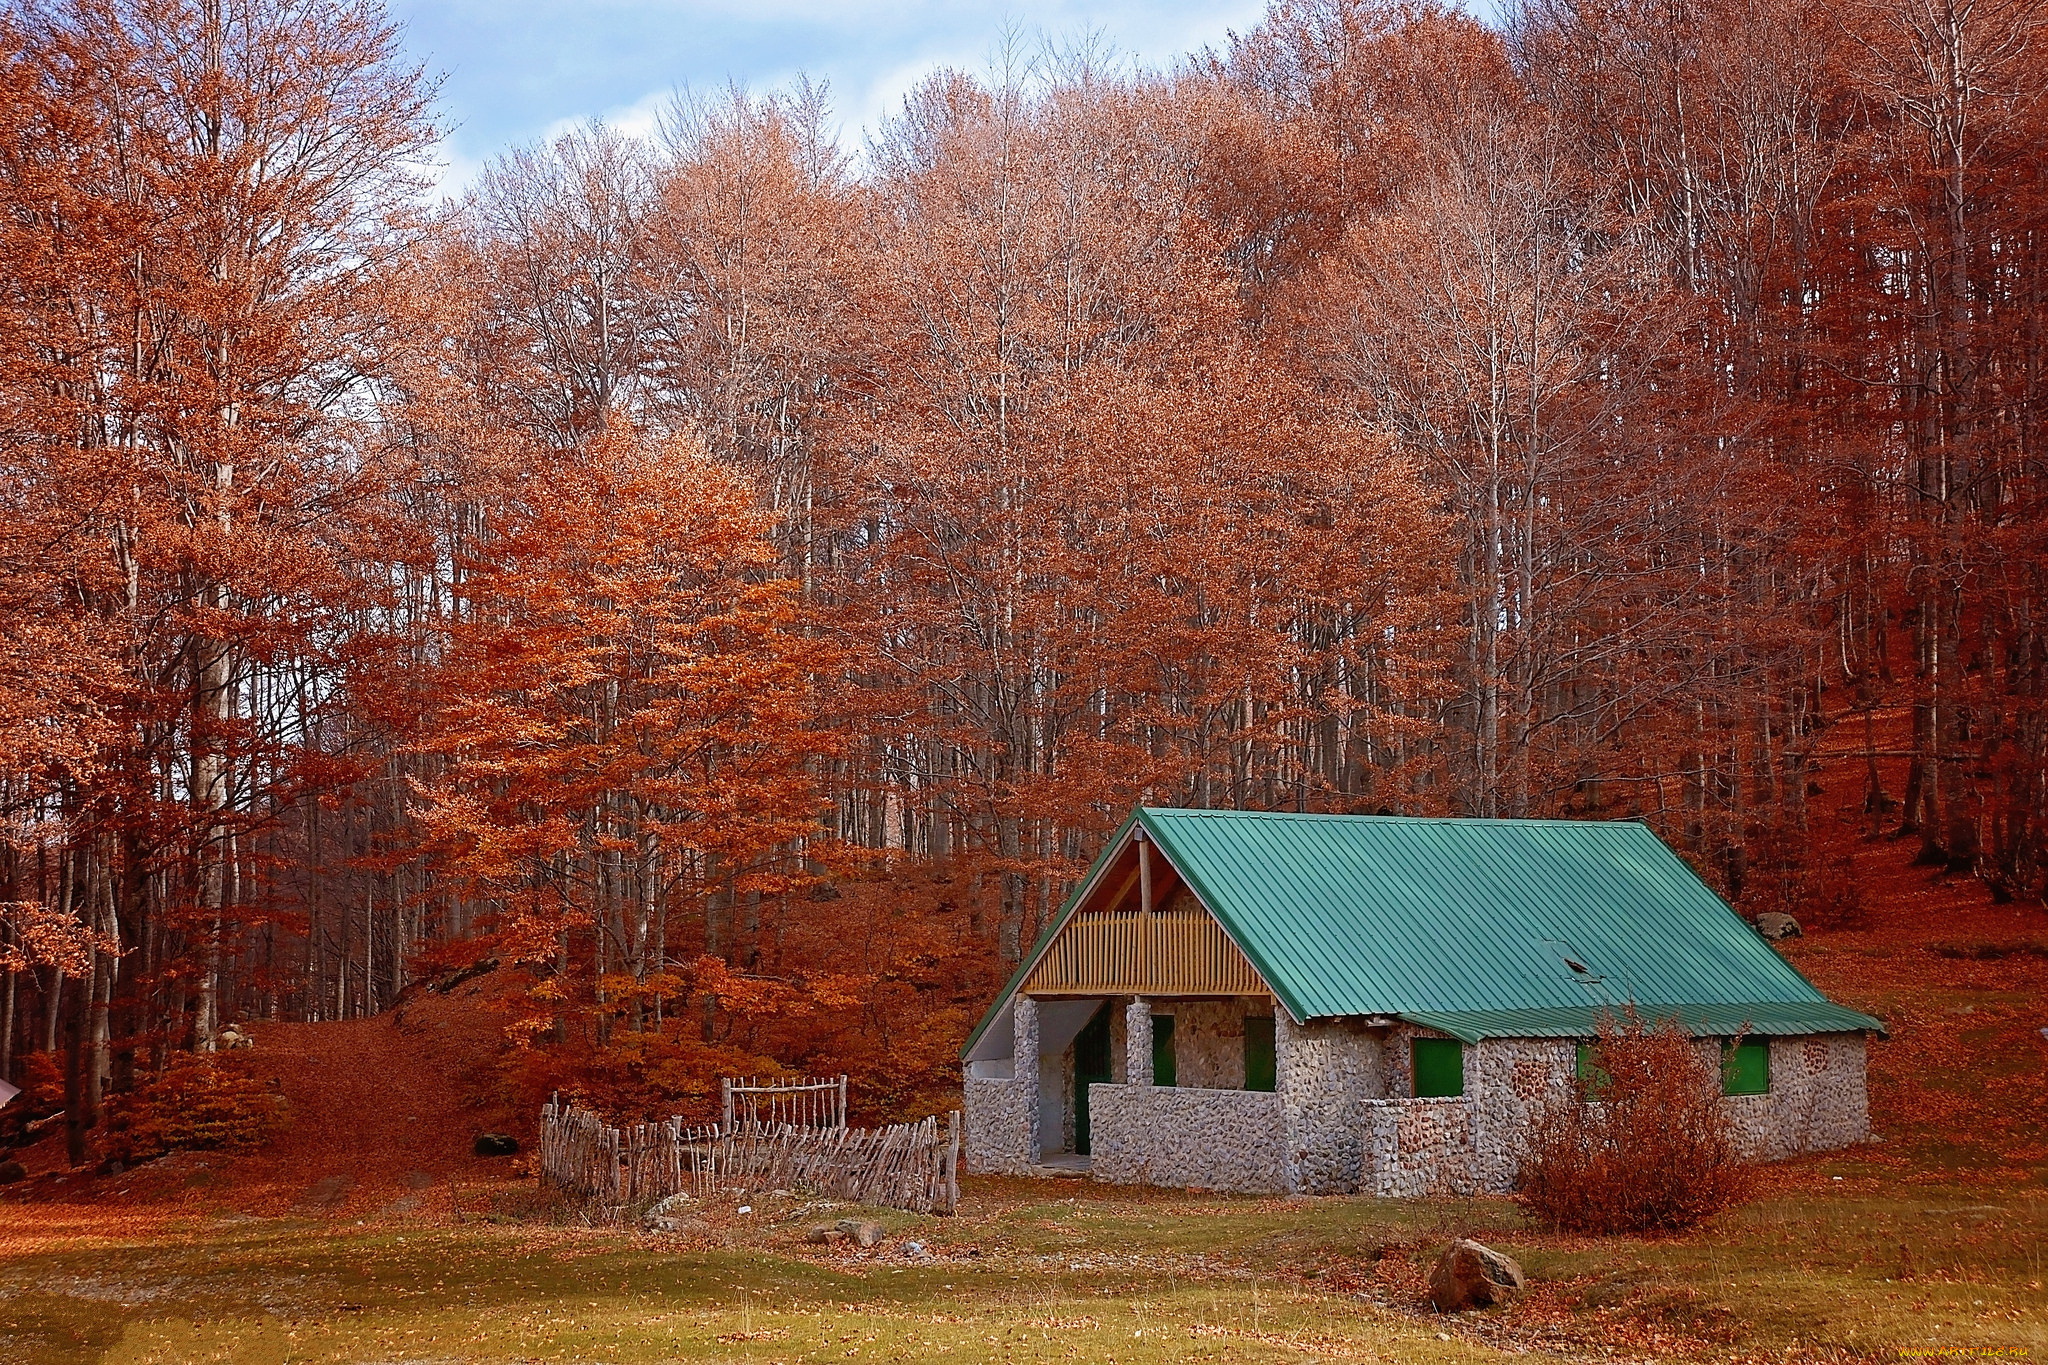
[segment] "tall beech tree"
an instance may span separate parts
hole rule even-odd
[[[320,706],[335,609],[351,588],[321,521],[348,501],[355,478],[345,432],[361,415],[359,354],[378,321],[358,308],[357,286],[401,245],[405,206],[418,187],[408,168],[433,147],[426,83],[398,54],[395,29],[374,9],[322,0],[186,4],[176,0],[30,0],[0,17],[9,105],[0,179],[11,269],[7,291],[9,449],[27,447],[35,497],[60,510],[62,597],[34,597],[22,608],[32,619],[60,615],[110,661],[112,676],[92,697],[105,722],[93,769],[78,768],[37,806],[43,822],[10,862],[10,881],[105,928],[126,956],[102,954],[73,997],[90,1012],[94,1089],[107,1080],[109,1013],[118,1011],[123,1039],[209,1046],[223,1015],[223,978],[260,922],[252,847],[281,807],[319,778],[302,744]]]
[[[736,910],[807,888],[828,863],[811,760],[832,752],[837,739],[812,720],[810,668],[820,662],[797,630],[791,582],[762,574],[774,557],[751,487],[684,441],[650,442],[627,430],[605,429],[577,451],[535,460],[509,498],[493,508],[491,535],[472,548],[449,613],[420,744],[444,760],[437,776],[414,783],[419,837],[449,891],[481,905],[504,953],[554,964],[553,996],[569,989],[571,932],[588,934],[591,999],[622,1001],[633,1032],[659,1022],[662,1001],[678,991],[664,975],[671,917],[692,922],[675,933],[712,955],[755,961],[761,916]]]

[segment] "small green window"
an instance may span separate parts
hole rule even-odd
[[[1723,1043],[1723,1069],[1724,1095],[1755,1095],[1768,1093],[1770,1089],[1770,1052],[1768,1038],[1745,1037],[1737,1044]]]
[[[1244,1089],[1250,1091],[1274,1092],[1276,1085],[1275,1020],[1270,1016],[1249,1016],[1244,1019]]]
[[[1412,1061],[1413,1093],[1415,1097],[1455,1097],[1464,1095],[1463,1045],[1456,1040],[1417,1038],[1412,1041]]]
[[[1577,1046],[1576,1061],[1576,1076],[1595,1097],[1612,1084],[1612,1080],[1606,1071],[1597,1064],[1599,1044],[1581,1041]]]
[[[1152,1051],[1153,1083],[1158,1086],[1174,1087],[1177,1082],[1176,1054],[1174,1044],[1174,1015],[1153,1015],[1152,1020]]]

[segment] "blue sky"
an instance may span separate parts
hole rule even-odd
[[[674,89],[716,90],[732,79],[760,92],[782,86],[800,71],[827,82],[850,147],[923,76],[941,65],[984,71],[1007,22],[1030,34],[1066,38],[1094,32],[1124,56],[1156,66],[1257,24],[1265,0],[1053,0],[1024,7],[942,3],[937,0],[845,0],[605,0],[550,4],[527,0],[386,0],[413,57],[444,75],[441,110],[455,128],[445,149],[444,188],[459,189],[489,157],[597,116],[629,130],[647,131]]]

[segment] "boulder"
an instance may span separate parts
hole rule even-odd
[[[514,1137],[500,1133],[480,1133],[475,1138],[473,1146],[474,1154],[479,1157],[502,1157],[516,1155],[520,1150],[520,1142]]]
[[[876,1246],[886,1238],[886,1232],[879,1224],[869,1221],[849,1218],[840,1220],[835,1227],[860,1247],[869,1248]]]
[[[1441,1312],[1458,1312],[1505,1303],[1526,1286],[1523,1271],[1513,1259],[1473,1240],[1457,1239],[1444,1249],[1431,1271],[1429,1283],[1432,1303]]]
[[[823,1225],[810,1228],[806,1239],[812,1244],[832,1244],[846,1241],[848,1234],[837,1227]]]
[[[0,1185],[15,1183],[27,1179],[27,1173],[24,1167],[19,1161],[9,1159],[0,1162]]]
[[[1754,923],[1759,934],[1768,940],[1778,940],[1803,935],[1796,918],[1780,912],[1765,912],[1755,917]]]

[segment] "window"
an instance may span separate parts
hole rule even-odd
[[[1412,1090],[1415,1097],[1455,1097],[1464,1095],[1463,1045],[1456,1040],[1417,1038],[1412,1041]]]
[[[1723,1089],[1725,1095],[1755,1095],[1768,1093],[1770,1089],[1770,1051],[1768,1038],[1745,1037],[1735,1044],[1723,1042]]]
[[[1581,1041],[1577,1046],[1576,1059],[1576,1077],[1585,1084],[1588,1091],[1596,1097],[1612,1084],[1611,1077],[1597,1063],[1598,1043]]]
[[[1158,1086],[1174,1087],[1177,1082],[1177,1069],[1174,1042],[1174,1015],[1153,1015],[1152,1020],[1152,1053],[1153,1083]]]
[[[1244,1019],[1244,1090],[1273,1092],[1276,1088],[1275,1020],[1270,1016],[1249,1016]]]

